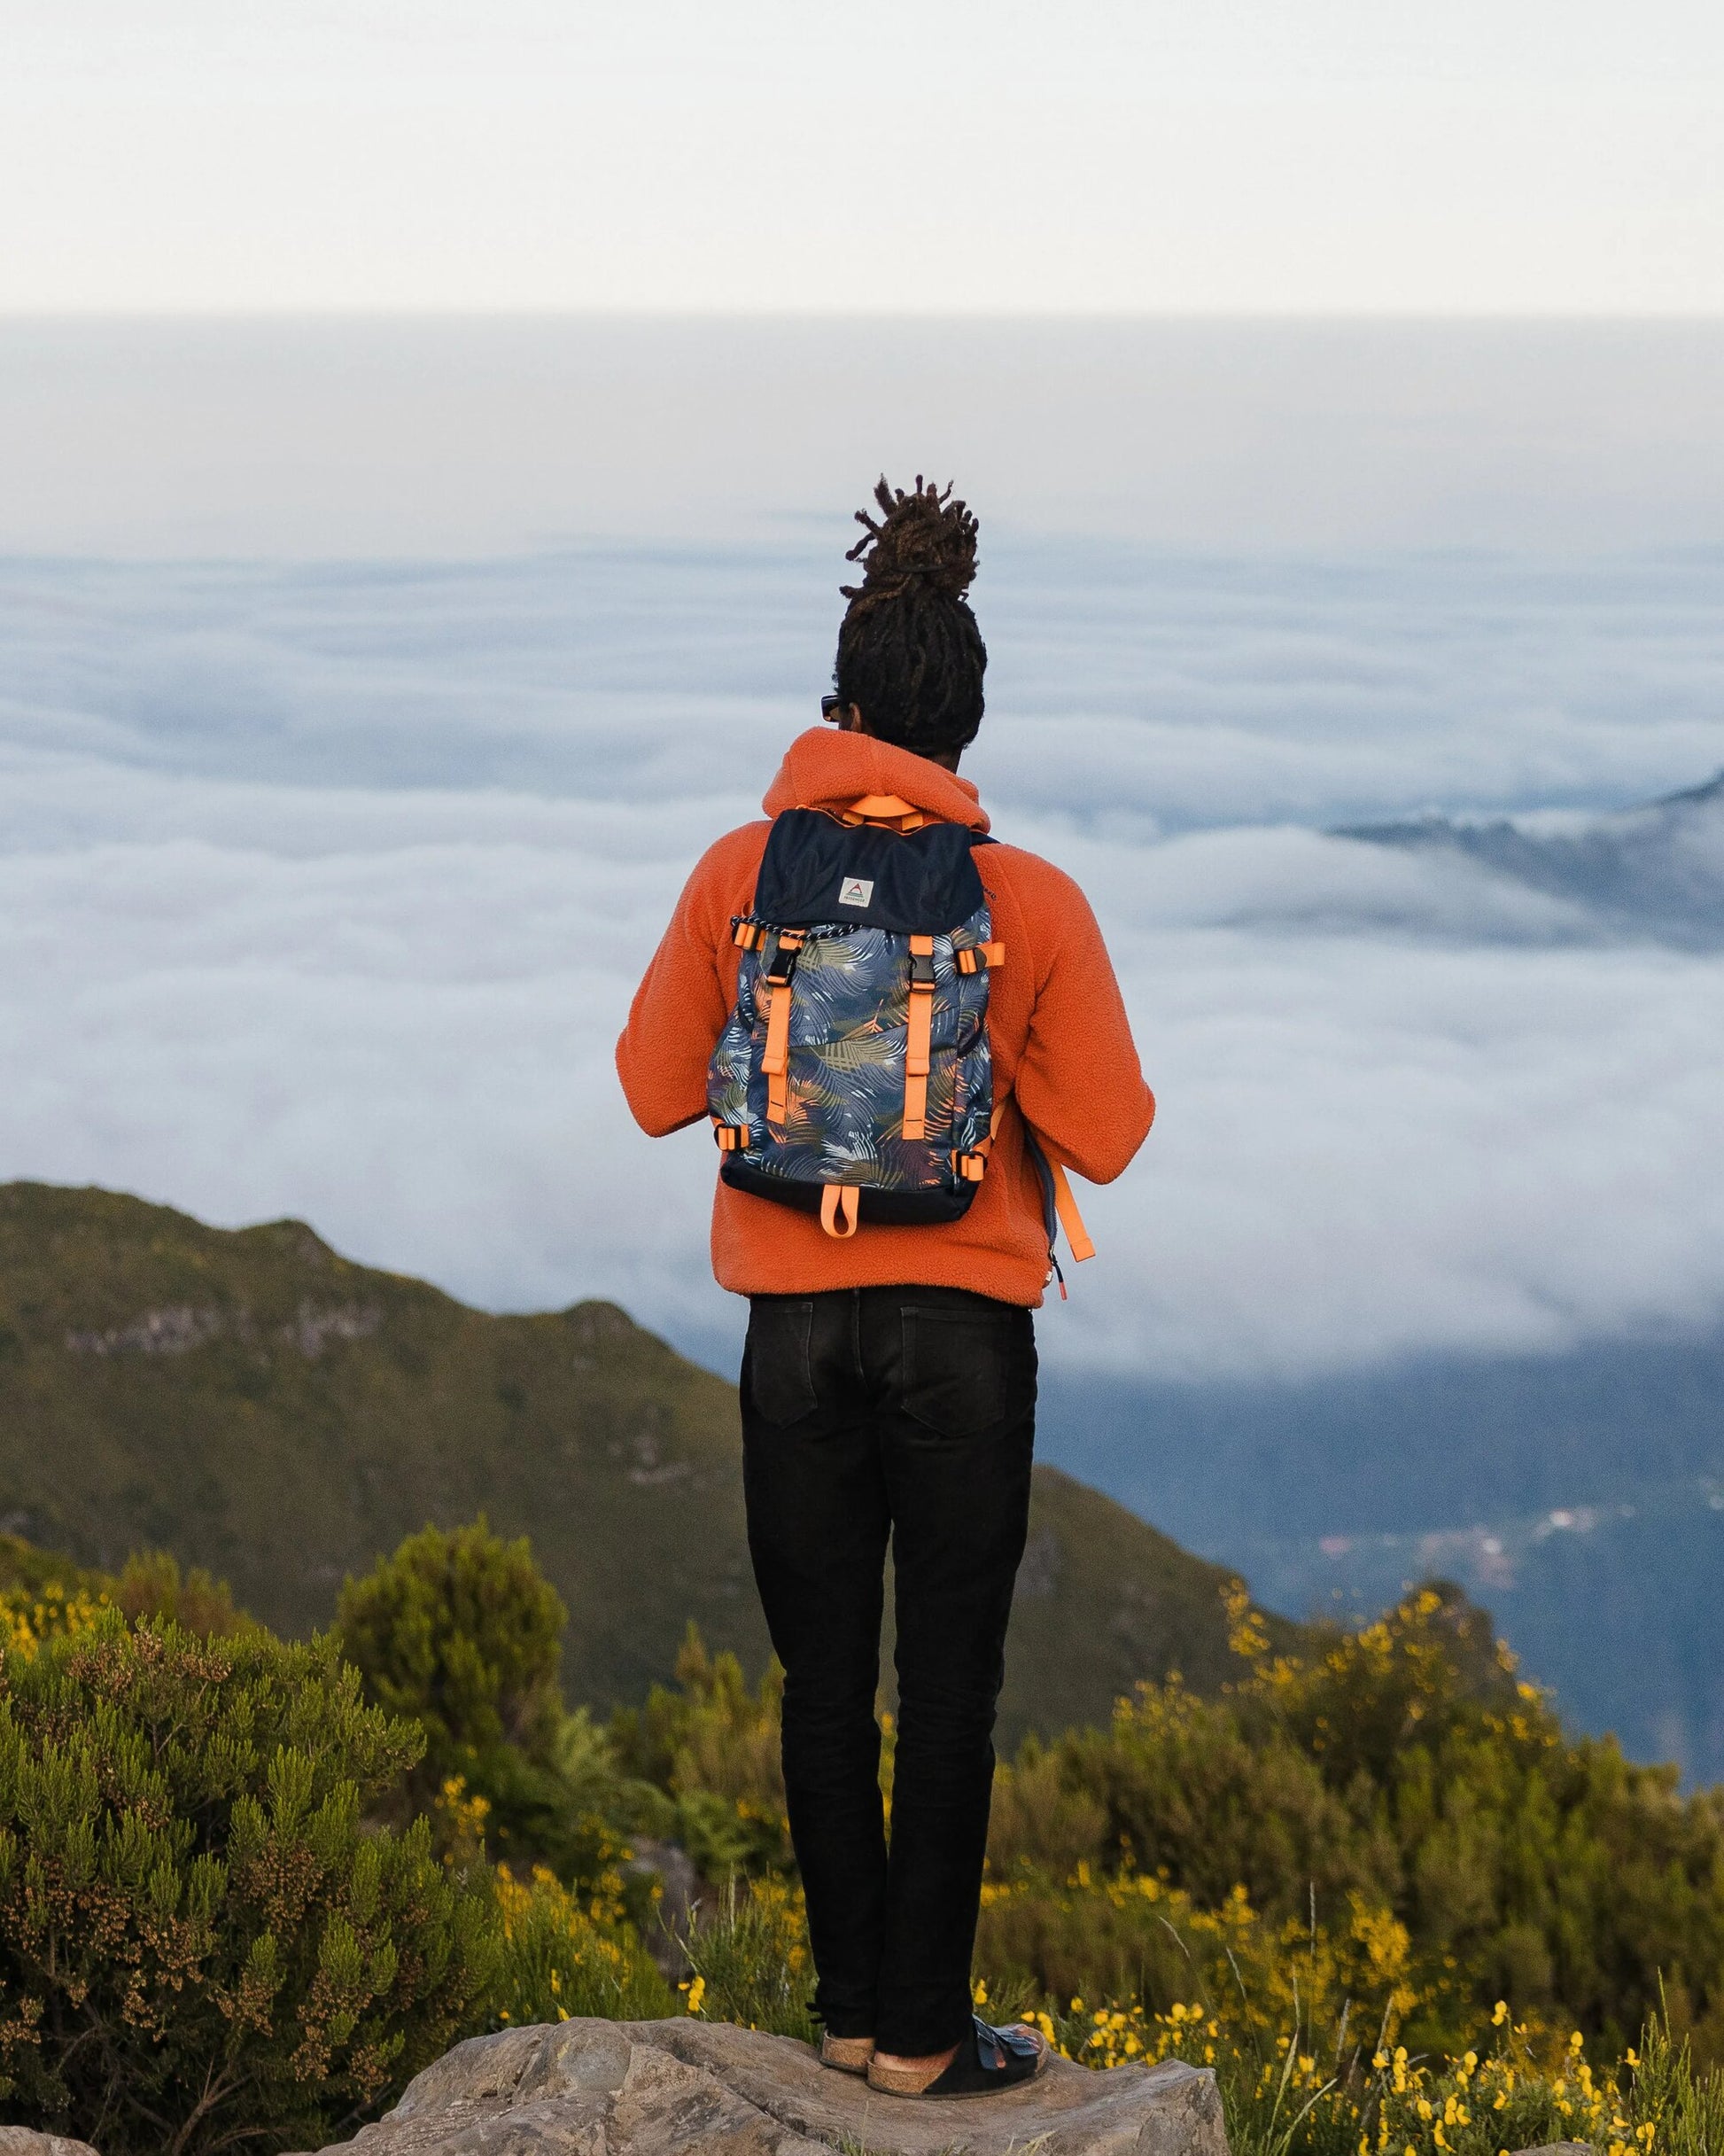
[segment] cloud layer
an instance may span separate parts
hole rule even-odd
[[[588,554],[458,572],[12,566],[0,581],[0,1173],[127,1187],[229,1223],[297,1212],[357,1257],[418,1272],[491,1306],[536,1307],[605,1293],[716,1355],[737,1323],[705,1274],[711,1148],[699,1131],[653,1147],[627,1123],[609,1060],[627,999],[695,850],[744,815],[822,679],[831,580],[800,557]],[[1369,846],[1305,825],[1441,802],[1624,799],[1665,790],[1724,761],[1711,689],[1721,634],[1682,562],[1559,576],[1497,564],[1208,570],[1121,553],[1107,564],[1026,550],[999,566],[991,721],[975,764],[1002,834],[1052,854],[1084,881],[1109,930],[1163,1114],[1139,1166],[1088,1206],[1102,1255],[1043,1331],[1048,1353],[1157,1375],[1340,1369],[1420,1349],[1559,1349],[1582,1338],[1701,1327],[1724,1309],[1724,1209],[1712,1100],[1724,1048],[1724,959],[1655,938],[1453,849]]]

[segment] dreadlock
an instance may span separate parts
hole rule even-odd
[[[976,569],[977,523],[965,503],[918,477],[912,492],[891,488],[882,475],[874,493],[881,518],[857,511],[866,534],[844,558],[865,564],[862,584],[840,588],[850,603],[840,629],[834,681],[841,700],[863,711],[869,733],[916,752],[933,755],[961,750],[975,738],[982,716],[986,650],[966,595]]]

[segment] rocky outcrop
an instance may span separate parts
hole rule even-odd
[[[824,2068],[808,2046],[785,2038],[687,2019],[624,2024],[589,2019],[468,2040],[416,2077],[393,2111],[340,2148],[359,2156],[1228,2156],[1219,2098],[1212,2074],[1175,2061],[1094,2072],[1056,2058],[1034,2083],[1002,2095],[965,2102],[919,2104],[871,2092],[861,2080]]]
[[[97,2156],[88,2144],[16,2126],[0,2125],[0,2156]]]

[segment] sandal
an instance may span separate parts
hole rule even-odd
[[[998,2028],[973,2016],[970,2042],[960,2042],[956,2056],[936,2078],[919,2086],[913,2071],[884,2066],[876,2059],[867,2068],[867,2082],[872,2090],[911,2099],[951,2099],[994,2094],[1030,2081],[1044,2070],[1050,2051],[1043,2036],[1022,2024]]]
[[[875,2043],[873,2037],[840,2037],[823,2032],[819,2054],[821,2064],[842,2072],[858,2075],[866,2075],[874,2055]]]

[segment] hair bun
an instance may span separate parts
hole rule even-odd
[[[892,488],[882,474],[874,493],[882,517],[878,522],[865,510],[856,511],[856,520],[866,527],[866,534],[844,558],[864,564],[864,581],[859,587],[840,587],[846,598],[874,601],[899,595],[916,587],[962,602],[976,572],[978,525],[964,501],[953,499],[951,483],[942,491],[918,475],[913,491]]]

